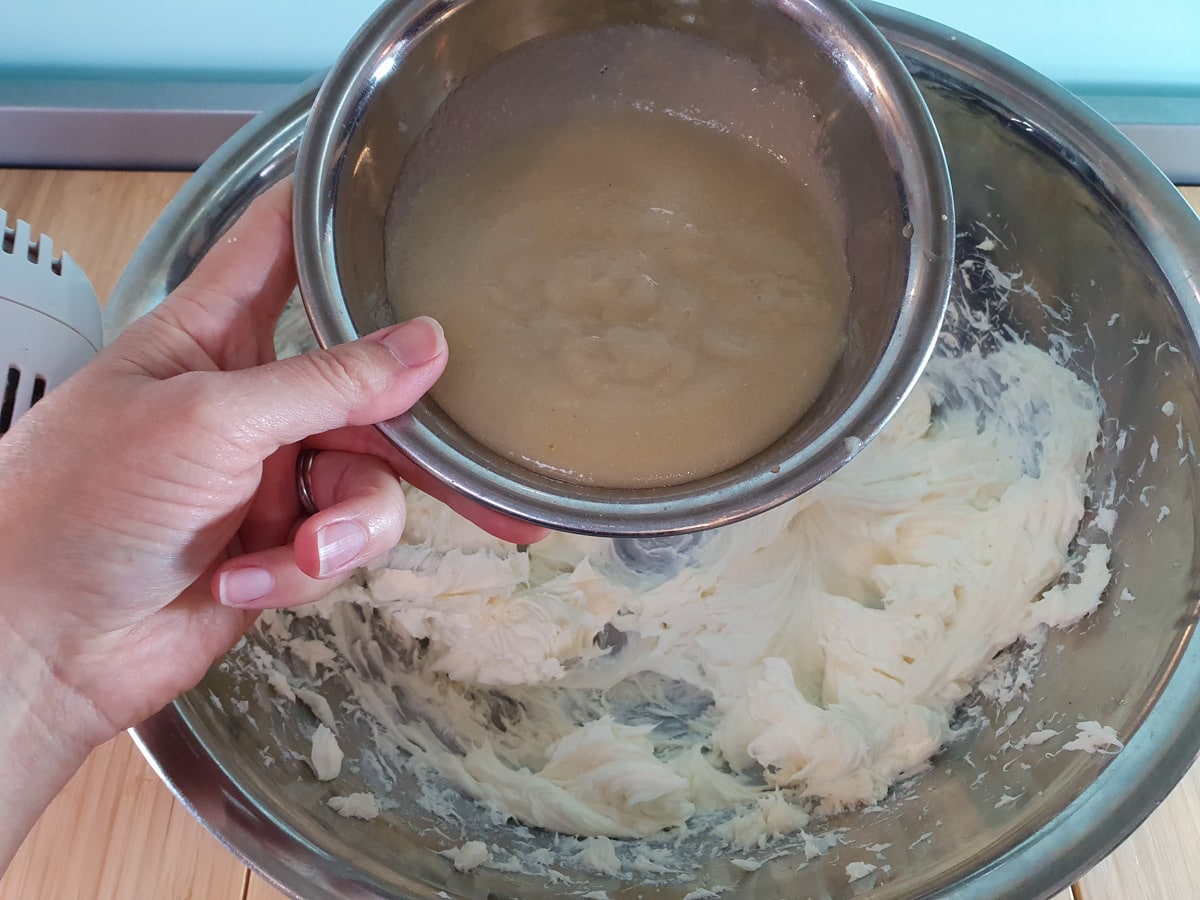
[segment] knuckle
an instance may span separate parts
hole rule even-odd
[[[334,350],[317,350],[310,357],[311,365],[317,378],[337,396],[353,400],[373,393],[381,381],[379,365],[367,348],[360,345],[345,345]]]
[[[182,417],[191,424],[204,426],[223,420],[228,413],[228,395],[210,373],[191,371],[175,376],[170,381],[171,387],[179,394],[170,404],[173,415]]]
[[[203,441],[206,446],[222,443],[219,438],[226,438],[229,443],[239,444],[249,424],[243,422],[236,403],[236,398],[222,379],[206,372],[188,372],[174,377],[171,384],[179,393],[178,399],[172,403],[169,417],[176,420],[175,430],[188,436],[193,443]]]

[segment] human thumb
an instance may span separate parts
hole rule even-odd
[[[388,420],[408,410],[432,386],[444,369],[449,354],[441,326],[433,318],[419,317],[348,343],[255,367],[215,375],[223,394],[218,404],[240,427],[239,444],[263,460],[277,449],[312,435],[347,426],[368,425]]]

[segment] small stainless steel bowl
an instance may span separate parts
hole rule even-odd
[[[784,436],[752,458],[716,475],[667,488],[617,489],[574,485],[531,471],[482,445],[454,423],[430,397],[380,428],[393,443],[435,476],[490,507],[552,528],[601,535],[678,534],[746,518],[795,497],[836,471],[873,438],[910,390],[929,356],[944,313],[953,259],[954,226],[950,184],[941,144],[923,99],[899,58],[871,23],[846,0],[736,2],[719,0],[409,0],[387,3],[366,23],[327,76],[316,100],[296,163],[294,222],[301,292],[319,342],[329,347],[395,322],[385,291],[384,222],[392,190],[406,157],[447,96],[501,55],[527,42],[611,26],[638,25],[690,33],[800,89],[817,108],[822,136],[821,177],[829,179],[846,224],[841,230],[851,278],[849,345],[819,400]]]

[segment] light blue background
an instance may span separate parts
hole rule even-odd
[[[373,0],[61,0],[0,0],[0,76],[178,76],[239,81],[297,79],[328,65],[377,3]],[[893,4],[944,22],[1000,48],[1074,89],[1200,95],[1200,0],[898,0]]]

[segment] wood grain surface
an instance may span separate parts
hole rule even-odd
[[[201,827],[158,780],[125,734],[96,750],[36,825],[0,883],[0,900],[276,900],[282,895],[243,865]],[[101,297],[106,298],[145,232],[188,175],[180,173],[0,170],[0,207],[49,235],[87,271]],[[1111,855],[1055,900],[1140,900],[1144,898],[1189,898],[1200,894],[1200,770],[1195,768],[1141,828]],[[1184,189],[1184,195],[1200,209],[1200,189]]]

